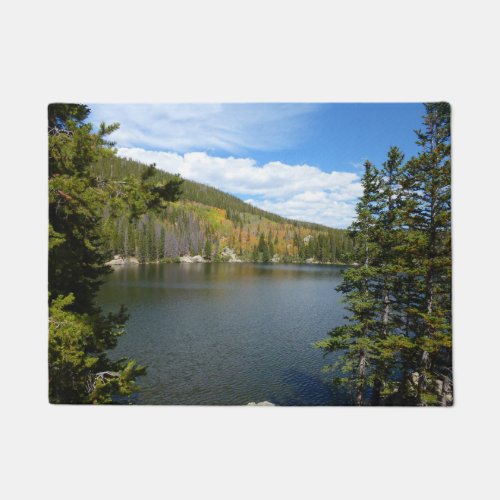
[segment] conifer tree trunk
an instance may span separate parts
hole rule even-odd
[[[422,394],[427,388],[427,380],[426,371],[428,370],[430,361],[430,356],[428,351],[424,349],[421,354],[419,371],[418,386],[417,401],[419,405],[423,405]],[[432,267],[430,266],[426,275],[426,311],[429,316],[433,314],[433,297],[432,274]],[[427,326],[424,333],[428,336],[431,336],[433,332],[431,327]]]
[[[361,349],[359,356],[359,360],[358,367],[356,375],[357,380],[356,395],[356,406],[362,406],[364,401],[363,402],[363,397],[365,385],[367,360],[366,357],[366,349]]]

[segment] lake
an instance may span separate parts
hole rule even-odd
[[[235,263],[184,264],[167,264],[129,265],[116,268],[100,291],[99,302],[105,311],[115,310],[123,303],[130,314],[125,334],[110,353],[112,357],[128,356],[147,366],[147,375],[139,379],[141,390],[133,402],[139,404],[244,405],[250,402],[268,401],[280,405],[318,405],[345,404],[344,400],[328,383],[328,376],[321,372],[321,368],[332,361],[332,357],[323,358],[323,353],[311,345],[324,337],[332,328],[344,322],[344,311],[340,302],[340,295],[335,289],[341,281],[341,266]]]

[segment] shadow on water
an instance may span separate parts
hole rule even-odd
[[[290,368],[284,372],[283,381],[283,386],[286,387],[286,395],[280,396],[275,398],[271,398],[271,402],[280,406],[348,406],[351,404],[347,393],[340,388],[334,386],[329,382],[320,377],[309,374],[294,368]]]

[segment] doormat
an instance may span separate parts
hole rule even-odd
[[[58,404],[310,406],[449,406],[453,404],[451,301],[451,163],[450,105],[439,103],[407,103],[77,104],[56,102],[48,106],[49,172],[49,402]]]

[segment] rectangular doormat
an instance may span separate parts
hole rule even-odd
[[[449,406],[453,404],[451,308],[451,164],[450,105],[439,103],[407,103],[129,104],[89,104],[55,103],[48,105],[49,174],[49,401],[58,404],[229,405],[272,406]]]

